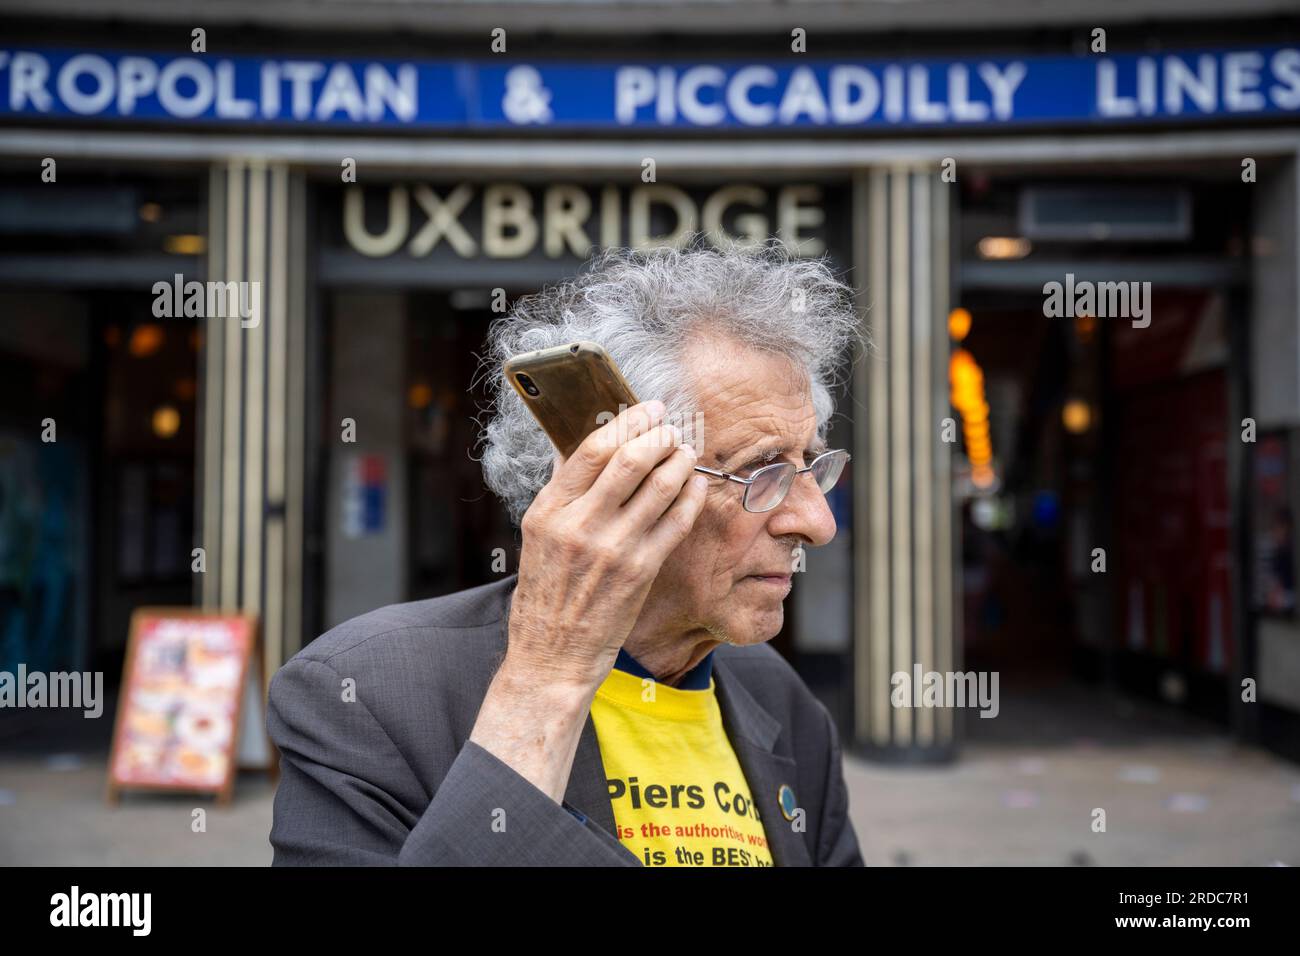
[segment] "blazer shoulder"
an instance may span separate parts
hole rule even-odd
[[[444,638],[454,640],[459,633],[500,625],[506,616],[515,575],[481,586],[433,598],[384,606],[342,622],[313,640],[290,659],[290,663],[299,659],[327,663],[337,657],[360,651],[369,652],[378,651],[382,645],[417,635],[423,640]]]
[[[720,645],[715,649],[716,659],[742,678],[752,691],[755,685],[762,687],[806,688],[802,679],[790,663],[767,642],[753,645],[739,646],[727,644]]]
[[[715,649],[717,658],[769,712],[781,719],[785,714],[792,718],[812,714],[820,721],[823,714],[829,719],[829,712],[790,663],[768,643],[744,646],[722,645]]]

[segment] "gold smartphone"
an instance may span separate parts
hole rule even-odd
[[[507,360],[503,367],[505,375],[557,448],[567,459],[592,431],[619,414],[623,407],[630,407],[639,403],[614,361],[598,343],[587,341],[578,341],[567,345],[520,354]]]

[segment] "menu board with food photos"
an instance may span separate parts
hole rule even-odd
[[[257,622],[254,616],[231,613],[211,613],[189,608],[139,608],[133,615],[109,768],[108,800],[114,802],[120,790],[188,791],[216,793],[223,803],[231,798],[237,764],[243,713],[248,702],[258,703],[262,695],[246,692],[250,681],[257,681]]]

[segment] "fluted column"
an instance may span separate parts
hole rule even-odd
[[[199,585],[201,605],[209,609],[237,609],[259,615],[263,638],[263,678],[301,646],[303,569],[306,316],[305,185],[301,175],[285,165],[254,159],[234,159],[212,166],[209,179],[208,280],[246,284],[259,316],[255,324],[235,316],[208,315],[205,327],[202,395],[203,419],[200,534],[208,565]]]
[[[892,674],[961,669],[954,568],[957,534],[953,519],[950,446],[941,440],[941,420],[948,415],[948,339],[946,329],[950,283],[949,249],[952,183],[943,182],[936,168],[902,166],[861,172],[854,180],[855,273],[865,277],[864,319],[874,350],[855,366],[855,443],[862,464],[855,469],[855,618],[855,744],[860,752],[890,760],[947,759],[954,748],[954,714],[951,708],[895,707],[891,701]]]

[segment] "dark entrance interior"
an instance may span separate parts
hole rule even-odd
[[[964,668],[1000,672],[1002,693],[1025,701],[1023,709],[1070,734],[1087,734],[1131,709],[1130,699],[1155,705],[1146,715],[1191,714],[1224,726],[1230,721],[1230,692],[1243,649],[1234,645],[1236,596],[1232,565],[1230,478],[1237,463],[1228,444],[1240,345],[1236,330],[1246,321],[1243,281],[1245,215],[1199,181],[1172,171],[1143,179],[1036,179],[991,173],[974,177],[963,192],[961,305],[972,315],[969,331],[954,347],[964,349],[983,371],[996,476],[990,488],[973,487],[967,466],[960,466]],[[1081,280],[1111,279],[1149,284],[1149,318],[1088,313],[1046,316],[1044,285],[1069,273]],[[1083,206],[1051,208],[1067,228],[1028,240],[1023,193],[1063,182]],[[1136,213],[1126,235],[1123,199],[1145,188],[1174,198],[1187,214],[1181,234],[1152,207],[1145,237]],[[973,741],[1040,734],[1043,723],[969,720],[964,724]],[[1108,239],[1098,220],[1122,224]],[[1068,236],[1072,214],[1081,230]]]
[[[15,672],[20,661],[31,671],[103,670],[106,688],[115,687],[121,674],[131,612],[141,605],[187,605],[192,602],[195,577],[191,570],[195,500],[196,399],[200,334],[194,319],[155,319],[149,292],[90,289],[71,291],[7,291],[0,294],[0,670]],[[75,729],[108,733],[108,723],[75,721]],[[7,726],[36,720],[29,711],[14,711]]]

